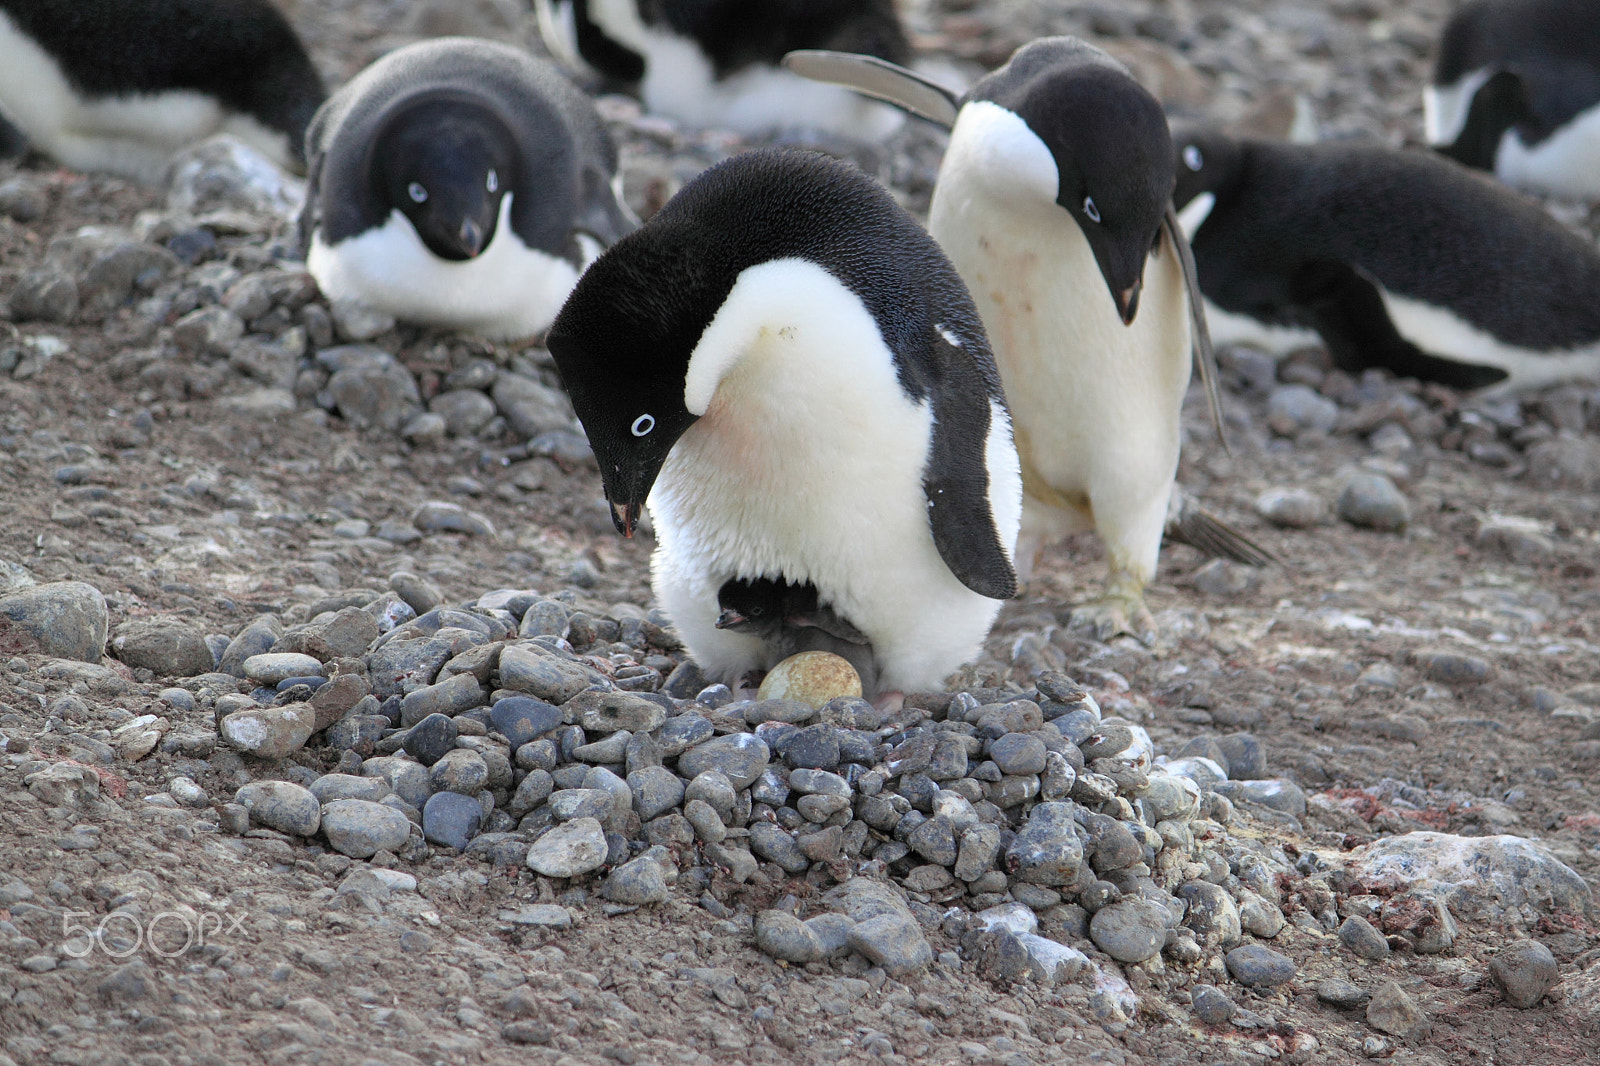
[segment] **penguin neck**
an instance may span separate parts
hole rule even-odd
[[[1509,133],[1533,125],[1533,119],[1521,79],[1514,73],[1502,71],[1488,78],[1473,95],[1459,134],[1452,143],[1440,149],[1442,153],[1470,167],[1493,170],[1503,141]]]

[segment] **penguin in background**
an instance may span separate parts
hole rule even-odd
[[[329,299],[353,302],[407,321],[475,331],[493,340],[520,340],[546,329],[589,261],[638,224],[619,197],[616,150],[590,100],[549,63],[497,42],[460,37],[432,39],[403,47],[374,62],[330,98],[308,130],[309,183],[299,228],[309,270]]]
[[[294,29],[270,0],[0,0],[0,122],[11,129],[0,141],[15,156],[24,144],[75,170],[108,172],[146,183],[160,182],[173,152],[222,131],[237,136],[284,169],[304,172],[304,129],[327,93]]]
[[[1020,517],[1021,487],[1010,417],[981,323],[960,278],[931,238],[880,186],[853,167],[816,153],[769,149],[738,154],[695,177],[649,221],[598,259],[580,281],[545,339],[594,450],[618,531],[630,537],[647,503],[658,542],[651,565],[653,590],[707,677],[733,684],[776,664],[786,649],[767,634],[717,626],[729,581],[811,585],[821,608],[868,640],[873,678],[863,677],[864,692],[892,702],[893,693],[929,689],[976,655],[1003,601],[1017,590],[1011,555]]]
[[[638,91],[646,109],[698,128],[725,128],[750,136],[786,129],[809,129],[872,142],[894,133],[904,121],[899,112],[839,88],[806,81],[781,67],[783,55],[798,48],[824,48],[871,54],[902,64],[911,61],[911,46],[891,0],[541,0],[536,1],[539,28],[550,51],[573,69],[588,67],[609,83]]]
[[[857,88],[952,129],[933,197],[928,228],[966,281],[985,323],[1012,409],[1025,493],[1018,569],[1025,574],[1047,541],[1093,529],[1105,545],[1110,571],[1103,595],[1072,610],[1070,625],[1104,640],[1122,631],[1148,637],[1155,629],[1142,592],[1154,575],[1164,531],[1209,550],[1261,566],[1271,555],[1175,493],[1183,401],[1194,361],[1199,363],[1220,433],[1215,377],[1188,254],[1171,208],[1174,173],[1171,138],[1162,108],[1119,62],[1080,40],[1060,36],[1032,42],[958,98],[916,74],[866,57],[800,51],[785,62],[800,73]]]
[[[1179,174],[1175,198],[1191,240],[1202,289],[1209,303],[1263,335],[1321,337],[1339,368],[1355,374],[1371,366],[1460,388],[1507,392],[1600,375],[1600,252],[1526,198],[1434,154],[1347,143],[1302,145],[1231,138],[1215,130],[1179,130],[1174,142]]]
[[[1581,200],[1600,200],[1600,0],[1480,0],[1462,7],[1451,18],[1442,34],[1432,80],[1423,92],[1426,142],[1461,164],[1493,172],[1502,182],[1531,192]]]

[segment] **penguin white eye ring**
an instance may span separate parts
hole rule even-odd
[[[428,198],[428,190],[418,182],[411,182],[408,187],[408,194],[415,203],[424,203]]]
[[[1203,154],[1197,145],[1190,144],[1183,149],[1182,157],[1185,164],[1191,171],[1198,172],[1203,167]]]
[[[1101,222],[1101,215],[1099,210],[1092,197],[1086,197],[1083,203],[1083,210],[1085,215],[1092,221],[1096,223]]]
[[[632,423],[631,430],[633,437],[645,437],[655,428],[656,422],[654,416],[647,413],[641,415]]]
[[[497,172],[492,168],[488,170],[486,180],[486,188],[489,193],[494,193],[498,191],[499,184]]]

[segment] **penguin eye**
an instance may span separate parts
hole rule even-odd
[[[417,182],[413,182],[409,184],[407,191],[410,197],[414,202],[419,204],[425,202],[428,198],[428,192],[424,186]]]
[[[1185,165],[1192,171],[1198,172],[1203,167],[1203,156],[1198,146],[1190,144],[1184,148],[1182,155]]]
[[[631,431],[635,437],[645,437],[655,428],[656,420],[649,413],[640,415],[632,424]]]
[[[1083,203],[1083,210],[1085,215],[1093,222],[1098,223],[1101,221],[1101,215],[1099,210],[1092,197],[1086,197]]]
[[[487,173],[486,184],[487,192],[494,193],[498,191],[499,185],[497,173],[494,169],[490,169]]]

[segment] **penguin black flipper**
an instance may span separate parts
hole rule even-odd
[[[1169,203],[1163,224],[1166,235],[1179,258],[1186,287],[1191,321],[1191,336],[1193,356],[1201,377],[1214,427],[1225,454],[1232,455],[1225,433],[1218,381],[1219,377],[1204,310],[1197,269],[1193,254],[1173,206]]]
[[[977,420],[974,413],[998,410],[986,401],[994,392],[976,363],[938,329],[930,356],[930,365],[941,380],[941,388],[932,398],[933,431],[923,482],[934,544],[943,561],[962,584],[980,595],[1001,601],[1017,595],[1018,582],[1011,556],[1002,541],[989,501],[990,489],[986,452],[990,436],[990,416]]]
[[[1398,376],[1437,382],[1467,391],[1496,384],[1509,377],[1502,368],[1452,361],[1429,355],[1404,338],[1392,322],[1377,285],[1348,264],[1319,260],[1301,267],[1290,283],[1292,301],[1306,309],[1310,325],[1323,337],[1338,368],[1354,375],[1370,367],[1386,367]]]
[[[783,65],[795,73],[814,81],[840,85],[898,107],[911,114],[949,129],[954,125],[960,106],[960,97],[939,84],[897,64],[872,56],[844,52],[810,49],[790,52],[783,58]]]
[[[578,200],[573,217],[573,229],[591,236],[607,248],[638,228],[641,223],[613,188],[605,173],[598,167],[590,165],[584,168],[578,179],[577,196]]]

